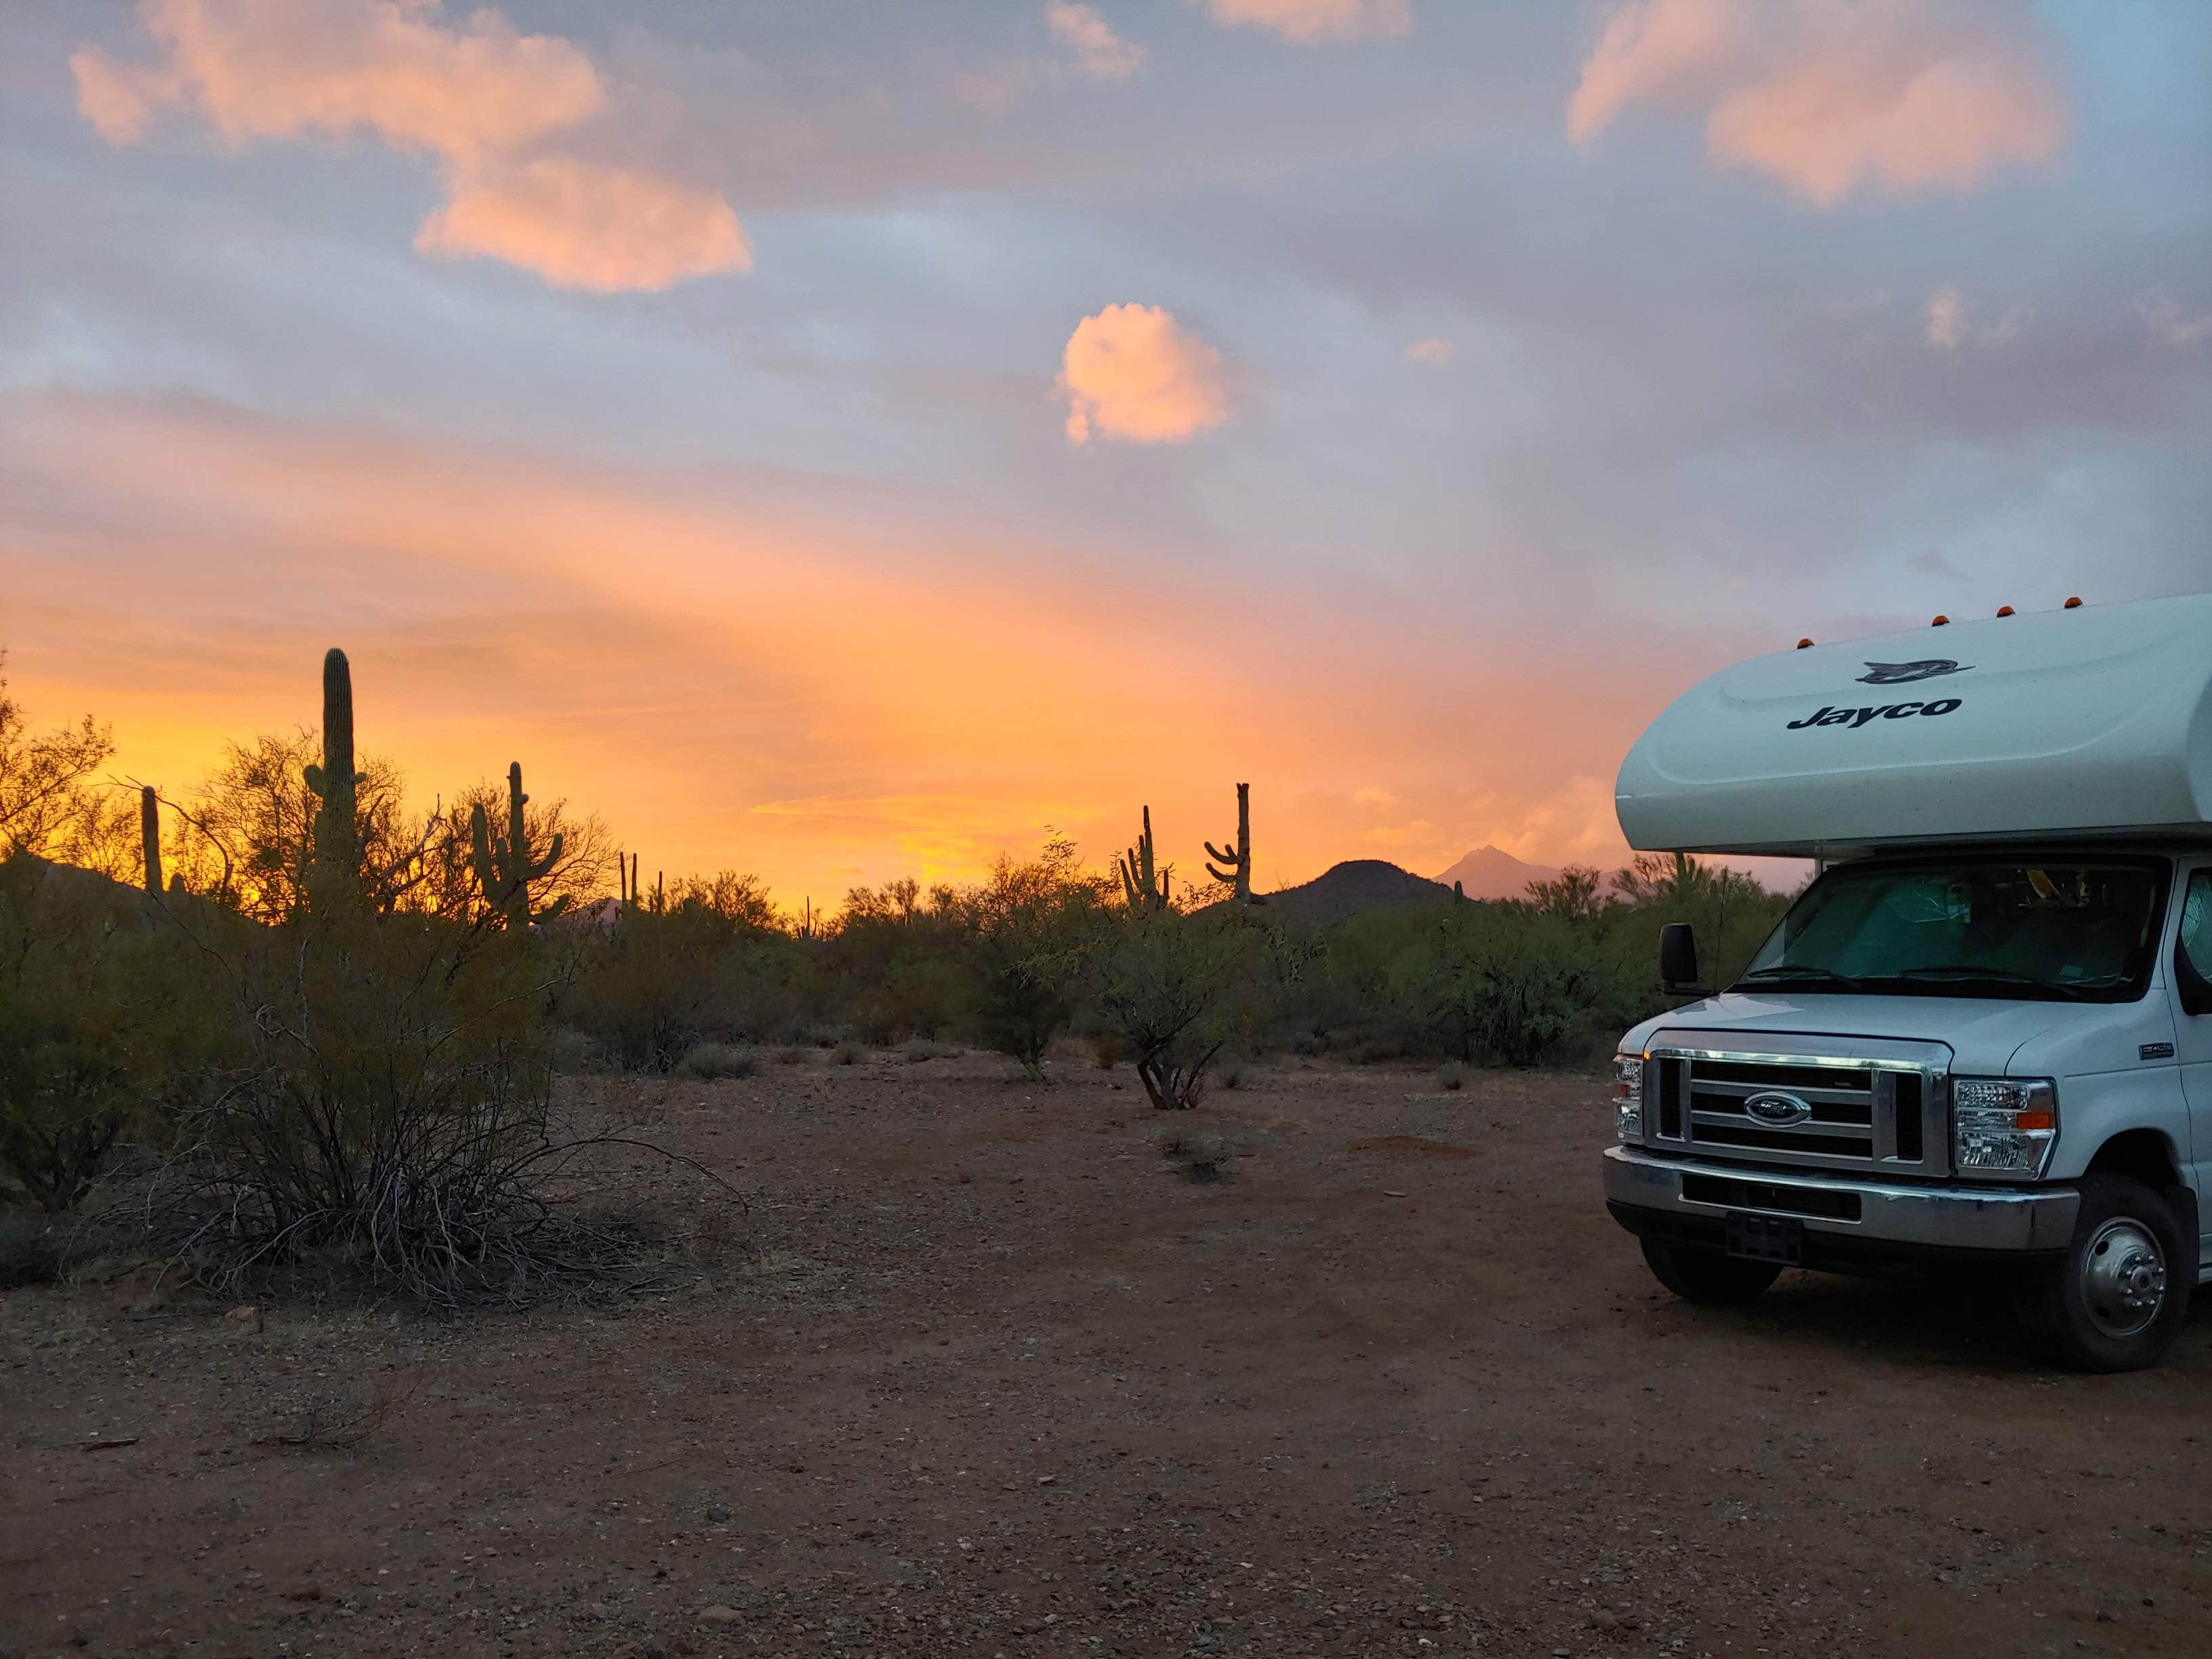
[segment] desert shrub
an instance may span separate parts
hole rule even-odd
[[[1151,1103],[1158,1109],[1188,1109],[1202,1098],[1214,1060],[1242,1030],[1249,1012],[1244,1001],[1260,936],[1230,909],[1189,915],[1170,912],[1122,917],[1093,959],[1094,994],[1102,1015],[1126,1042]]]
[[[53,1281],[60,1277],[64,1267],[64,1239],[60,1223],[47,1214],[0,1210],[0,1291]]]
[[[1126,1059],[1127,1046],[1120,1032],[1109,1029],[1097,1032],[1091,1039],[1095,1066],[1099,1069],[1109,1071],[1116,1068]]]
[[[832,1061],[835,1065],[848,1066],[858,1066],[866,1059],[867,1047],[855,1039],[848,1038],[837,1044],[831,1052]]]
[[[776,1050],[773,1057],[776,1064],[787,1066],[796,1066],[806,1065],[810,1058],[810,1050],[800,1045],[787,1045]]]
[[[1439,1088],[1448,1091],[1458,1091],[1464,1089],[1468,1079],[1468,1068],[1462,1061],[1451,1060],[1440,1066],[1436,1074],[1436,1080]]]
[[[1531,1066],[1557,1054],[1589,1025],[1595,1012],[1619,998],[1612,963],[1564,921],[1519,904],[1455,905],[1431,927],[1425,947],[1401,963],[1401,997],[1417,1024],[1437,1033],[1464,1060],[1480,1055],[1513,1066]]]
[[[1072,1018],[1084,963],[1105,924],[1103,882],[1082,872],[1073,842],[1055,836],[1035,860],[1018,863],[1001,854],[987,881],[961,896],[962,951],[970,974],[971,1028],[981,1046],[1014,1060],[1032,1079],[1042,1078],[1042,1060],[1051,1043]]]
[[[541,941],[526,933],[486,933],[434,918],[307,915],[255,933],[227,963],[241,1051],[234,1068],[179,1117],[175,1148],[141,1205],[153,1243],[221,1289],[276,1267],[362,1273],[445,1310],[484,1301],[520,1301],[592,1281],[630,1253],[628,1241],[559,1210],[548,1191],[577,1154],[601,1138],[563,1139],[554,1131],[545,994],[560,969]]]
[[[1218,1061],[1215,1072],[1215,1080],[1221,1088],[1232,1091],[1239,1088],[1247,1079],[1246,1063],[1240,1058],[1231,1057]]]
[[[720,1042],[696,1043],[684,1054],[675,1069],[685,1077],[701,1079],[743,1079],[755,1074],[758,1064],[752,1052],[736,1045]]]
[[[908,1064],[919,1064],[957,1054],[959,1051],[952,1047],[918,1036],[907,1042],[901,1048],[901,1058]]]
[[[767,1042],[787,1034],[797,1020],[796,940],[749,928],[690,898],[661,912],[634,909],[607,932],[581,940],[575,981],[559,999],[560,1017],[595,1040],[625,1070],[667,1071],[699,1042]]]
[[[210,1017],[214,987],[210,966],[154,901],[95,875],[19,854],[0,864],[0,1169],[45,1211],[65,1211],[86,1194],[120,1139],[159,1139],[175,1106],[213,1062],[221,1036]]]
[[[1203,1184],[1217,1182],[1228,1179],[1234,1160],[1234,1152],[1225,1138],[1216,1133],[1178,1130],[1162,1136],[1158,1143],[1164,1157],[1180,1169],[1188,1179]]]
[[[548,1031],[548,1060],[557,1075],[586,1075],[611,1070],[611,1063],[601,1045],[586,1033],[567,1027],[556,1027]]]

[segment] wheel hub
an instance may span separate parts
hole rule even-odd
[[[2081,1259],[2081,1287],[2084,1303],[2093,1322],[2107,1337],[2123,1338],[2136,1334],[2154,1322],[2166,1299],[2166,1270],[2162,1249],[2154,1234],[2140,1222],[2123,1216],[2106,1222],[2090,1240]]]

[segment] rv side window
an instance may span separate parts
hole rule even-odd
[[[2186,890],[2179,933],[2180,947],[2192,965],[2208,980],[2212,980],[2212,868],[2194,872]]]

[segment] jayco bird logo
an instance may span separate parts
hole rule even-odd
[[[1872,672],[1858,678],[1860,683],[1881,685],[1911,683],[1968,671],[1972,665],[1962,665],[1953,659],[1923,659],[1903,663],[1868,662],[1864,665]]]

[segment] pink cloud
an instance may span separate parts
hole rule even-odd
[[[1218,26],[1258,28],[1302,46],[1369,38],[1401,36],[1409,32],[1412,21],[1409,0],[1203,0],[1208,15]]]
[[[1451,361],[1456,351],[1455,343],[1449,338],[1438,337],[1415,341],[1407,347],[1404,355],[1408,362],[1428,366],[1441,366]]]
[[[488,257],[532,270],[556,285],[604,292],[661,289],[685,278],[751,267],[751,248],[734,213],[720,197],[652,173],[547,155],[507,168],[471,175],[456,182],[447,204],[426,220],[415,240],[416,250],[453,257]]]
[[[1717,163],[1760,171],[1817,205],[1832,207],[1857,190],[1906,196],[1942,189],[1966,192],[2001,167],[2047,161],[2064,141],[2069,119],[2063,96],[2027,34],[2022,13],[1966,0],[1917,4],[1900,0],[1633,0],[1613,12],[1584,64],[1567,112],[1570,137],[1585,143],[1638,104],[1705,115],[1707,153]]]
[[[1080,321],[1066,343],[1058,386],[1070,404],[1066,429],[1070,444],[1085,445],[1094,434],[1112,440],[1148,443],[1183,441],[1225,422],[1230,416],[1218,352],[1188,331],[1167,310],[1136,304],[1110,305]]]
[[[2153,336],[2168,345],[2185,348],[2212,339],[2212,311],[2188,318],[2180,306],[2161,289],[2153,289],[2137,298],[2136,310]]]
[[[1123,40],[1093,7],[1067,0],[1054,0],[1046,8],[1047,21],[1054,37],[1073,54],[1075,70],[1088,78],[1103,81],[1124,80],[1138,73],[1149,56],[1146,47]]]
[[[112,144],[137,143],[162,112],[196,113],[228,143],[367,131],[397,149],[437,157],[449,199],[422,228],[415,246],[424,252],[502,258],[562,285],[602,289],[661,288],[690,276],[750,268],[750,248],[726,201],[641,160],[610,161],[586,151],[616,137],[604,129],[618,102],[588,56],[562,37],[521,34],[496,10],[476,10],[463,27],[446,27],[440,0],[143,0],[141,16],[160,53],[151,64],[122,64],[94,46],[70,58],[80,111]]]

